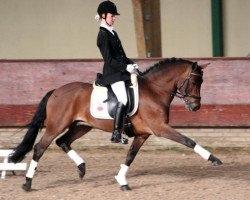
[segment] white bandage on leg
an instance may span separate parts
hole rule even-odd
[[[207,150],[196,144],[195,148],[194,146],[194,151],[200,155],[200,156],[206,160],[208,160],[211,154],[211,153],[207,151]]]
[[[83,163],[84,163],[84,161],[73,149],[71,150],[67,153],[68,155],[76,164],[78,166]]]
[[[38,163],[39,162],[37,162],[32,159],[30,163],[28,171],[26,175],[26,177],[31,178],[32,179],[35,173]]]
[[[128,184],[126,180],[126,174],[129,168],[127,165],[121,164],[121,166],[120,164],[121,168],[117,176],[115,176],[115,178],[120,185],[123,186]]]

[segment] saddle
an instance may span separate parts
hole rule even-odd
[[[91,115],[95,118],[102,119],[113,119],[115,114],[116,104],[117,106],[118,101],[115,95],[110,86],[106,87],[100,84],[101,83],[99,79],[100,77],[101,79],[100,74],[97,75],[97,79],[93,84],[93,89],[91,94],[90,107],[90,111]],[[135,114],[138,108],[139,100],[138,84],[137,79],[137,75],[132,73],[131,76],[129,83],[126,83],[126,86],[128,101],[126,108],[126,113],[124,125],[124,130],[129,137],[135,136],[132,130],[127,130],[126,132],[126,129],[131,129],[132,125],[129,117]]]
[[[114,117],[116,105],[117,105],[118,101],[115,95],[110,86],[106,87],[102,85],[101,86],[97,80],[93,84],[93,89],[91,95],[90,108],[90,112],[93,117],[100,119],[113,119]],[[132,116],[137,111],[138,107],[139,97],[138,92],[138,88],[137,75],[135,74],[131,74],[131,81],[128,83],[126,83],[126,88],[127,92],[128,102],[126,107],[127,115]]]

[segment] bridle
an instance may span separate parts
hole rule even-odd
[[[178,89],[178,91],[174,92],[173,91],[173,95],[179,98],[183,99],[187,97],[192,98],[199,100],[202,98],[199,96],[193,95],[188,93],[187,91],[189,83],[189,81],[192,75],[195,76],[203,77],[202,76],[202,74],[199,74],[194,72],[197,68],[198,67],[197,63],[195,63],[195,67],[193,70],[193,66],[190,70],[188,74],[185,78],[184,80]],[[180,91],[181,88],[184,88],[184,92],[182,94]]]

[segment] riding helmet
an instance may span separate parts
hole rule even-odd
[[[113,2],[109,1],[103,1],[103,2],[99,4],[97,11],[97,12],[99,15],[100,17],[103,14],[112,13],[110,14],[117,15],[121,15],[117,12],[117,8],[116,6]]]

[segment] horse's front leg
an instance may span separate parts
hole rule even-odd
[[[167,125],[166,125],[158,132],[157,136],[163,137],[174,141],[184,145],[192,149],[203,158],[206,160],[211,161],[214,166],[221,165],[222,163],[218,158],[214,156],[208,151],[196,143],[196,142],[189,138],[183,135],[169,126]]]
[[[127,157],[125,163],[126,164],[121,164],[121,168],[120,168],[119,172],[115,178],[121,187],[121,190],[124,191],[131,190],[131,189],[128,185],[126,178],[127,170],[128,172],[129,167],[133,161],[137,154],[139,150],[146,140],[148,139],[149,135],[136,135],[132,143],[128,152]]]

